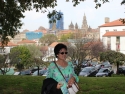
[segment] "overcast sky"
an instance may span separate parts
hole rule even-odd
[[[88,25],[92,27],[92,28],[96,28],[101,25],[104,24],[104,19],[105,17],[109,17],[110,19],[110,21],[116,20],[120,18],[124,18],[125,16],[125,6],[120,4],[122,0],[110,0],[110,2],[108,3],[102,4],[101,8],[95,9],[95,3],[93,1],[95,0],[87,0],[81,3],[75,7],[73,7],[73,3],[71,1],[73,0],[69,0],[69,2],[66,2],[66,0],[57,0],[57,2],[58,6],[53,9],[55,9],[58,11],[61,10],[62,13],[63,11],[64,17],[64,29],[68,29],[68,27],[72,21],[73,24],[77,23],[80,29],[82,24],[84,13],[85,13],[87,20]],[[35,12],[37,11],[33,10],[31,11],[27,11],[24,13],[25,17],[24,19],[21,19],[24,24],[22,27],[22,29],[20,31],[27,29],[31,31],[37,30],[40,26],[42,26],[46,28],[49,28],[49,24],[48,21],[49,21],[47,17],[47,13]],[[49,9],[50,12],[52,9]]]

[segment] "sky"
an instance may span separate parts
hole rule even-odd
[[[122,0],[109,0],[110,2],[103,4],[102,5],[100,8],[96,9],[95,6],[94,0],[86,0],[75,7],[73,5],[72,0],[69,0],[69,2],[66,2],[66,0],[57,0],[57,5],[54,9],[57,11],[59,11],[63,12],[64,20],[64,29],[68,29],[69,26],[71,22],[71,20],[74,25],[77,23],[79,28],[81,28],[84,14],[86,15],[87,22],[88,26],[89,26],[94,29],[103,24],[104,24],[104,19],[105,17],[109,17],[110,19],[110,21],[112,21],[116,20],[120,18],[124,18],[125,16],[125,5],[122,5],[120,4]],[[49,19],[47,17],[47,12],[45,13],[37,12],[34,10],[30,11],[26,11],[24,14],[25,18],[21,19],[21,20],[23,23],[23,25],[19,32],[21,32],[26,29],[28,29],[30,31],[38,30],[39,27],[42,26],[46,28],[49,28]],[[53,9],[48,8],[49,11],[52,11]]]

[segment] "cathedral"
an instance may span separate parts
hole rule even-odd
[[[88,27],[86,16],[84,12],[83,20],[82,21],[82,25],[80,29],[77,23],[74,25],[72,22],[72,20],[69,26],[69,30],[75,31],[79,31],[84,35],[86,35],[87,38],[93,38],[94,37],[97,41],[99,38],[99,28],[95,29],[92,29],[89,25]],[[83,37],[84,37],[85,36],[83,36]]]

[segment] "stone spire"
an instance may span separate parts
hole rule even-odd
[[[69,29],[72,30],[74,30],[74,26],[72,22],[72,20],[70,26],[69,24]]]
[[[83,18],[82,27],[80,27],[86,31],[88,30],[88,27],[86,17],[85,12]]]
[[[90,32],[91,32],[92,28],[89,26],[87,31]]]
[[[76,22],[75,27],[75,29],[78,29],[78,26]]]

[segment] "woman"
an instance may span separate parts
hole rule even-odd
[[[60,43],[56,45],[54,49],[54,52],[57,59],[57,61],[55,61],[55,64],[53,61],[48,68],[48,73],[47,78],[52,78],[58,82],[55,88],[57,89],[61,89],[62,93],[63,94],[69,94],[68,91],[67,86],[71,86],[75,81],[78,82],[79,80],[79,79],[75,73],[73,67],[72,63],[70,62],[66,62],[66,60],[67,54],[68,54],[66,45],[65,45],[61,43]],[[65,78],[65,79],[63,77],[57,67],[58,66]],[[57,66],[55,65],[56,62]],[[64,80],[66,79],[66,81]]]

